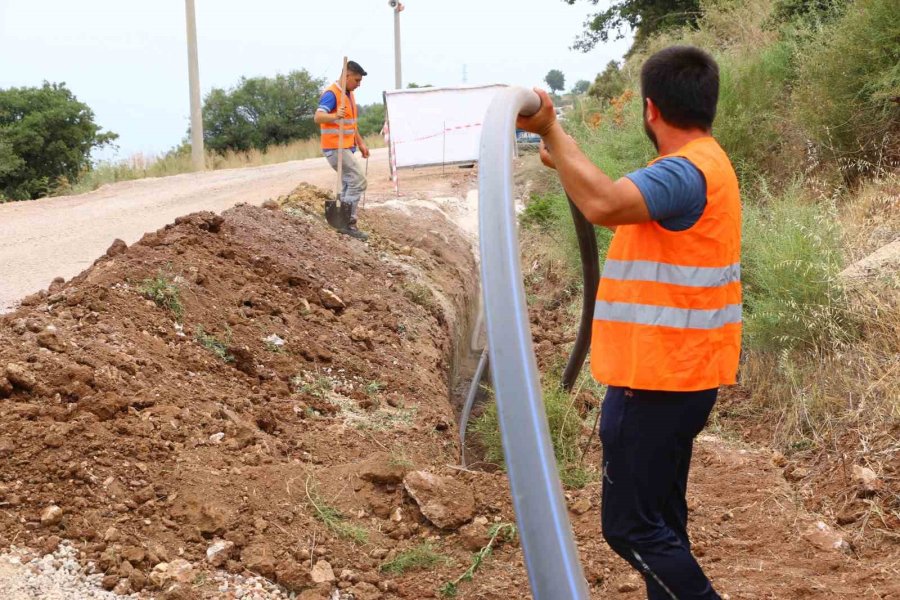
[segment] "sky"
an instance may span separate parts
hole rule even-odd
[[[95,153],[96,158],[114,160],[138,154],[157,155],[177,145],[185,137],[190,118],[184,0],[0,0],[0,88],[42,85],[42,81],[65,82],[78,99],[92,107],[99,126],[118,133],[117,148]],[[491,83],[540,86],[549,69],[560,69],[565,75],[567,89],[580,79],[592,80],[610,60],[619,60],[627,49],[628,39],[604,45],[586,54],[569,49],[588,15],[599,8],[584,0],[571,6],[559,0],[407,0],[400,16],[403,87],[412,82],[446,87],[463,83],[464,71],[468,84]],[[204,97],[213,87],[232,88],[241,77],[270,76],[305,67],[314,77],[338,78],[343,54],[360,63],[369,72],[357,94],[359,104],[380,103],[382,90],[394,88],[393,14],[386,0],[252,0],[196,0],[201,93]]]

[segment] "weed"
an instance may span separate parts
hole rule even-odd
[[[392,560],[381,565],[381,571],[394,574],[401,574],[413,570],[422,570],[441,565],[449,564],[450,558],[437,552],[431,544],[427,541],[407,551],[400,553]]]
[[[753,349],[776,352],[798,348],[819,348],[850,340],[853,334],[842,285],[838,275],[842,265],[840,231],[835,217],[826,207],[803,201],[799,188],[795,185],[779,196],[763,196],[764,206],[749,202],[744,211],[744,236],[742,266],[746,313],[745,318],[746,346]]]
[[[140,285],[138,289],[139,293],[144,297],[152,301],[158,306],[171,312],[175,316],[176,321],[180,323],[183,317],[184,309],[180,297],[180,288],[171,277],[159,271],[155,277],[151,279],[145,279]]]
[[[229,353],[227,349],[230,342],[230,329],[227,334],[226,341],[222,341],[213,335],[206,333],[202,325],[198,325],[195,332],[195,339],[205,348],[210,351],[225,362],[234,362],[234,357]]]
[[[414,463],[407,458],[405,454],[393,452],[389,461],[389,466],[410,469],[414,468]]]
[[[422,283],[408,281],[403,284],[403,290],[404,296],[413,302],[430,311],[436,310],[437,306],[432,289]]]
[[[721,84],[716,123],[716,138],[729,155],[739,179],[746,187],[750,181],[761,173],[777,170],[789,172],[802,156],[802,152],[780,152],[782,146],[791,143],[793,137],[784,118],[785,95],[771,92],[784,89],[792,72],[792,45],[783,42],[770,45],[763,50],[746,55],[734,53],[719,57]]]
[[[896,100],[900,86],[900,22],[897,18],[897,0],[859,0],[848,4],[845,14],[819,29],[798,55],[799,68],[792,98],[797,118],[828,157],[837,160],[846,174],[853,177],[881,163],[900,161],[900,108]]]
[[[360,413],[358,408],[353,402],[353,406],[341,406],[346,418],[345,423],[354,425],[358,429],[363,430],[368,429],[382,431],[399,427],[406,427],[411,426],[417,413],[417,408],[401,409],[382,408],[371,413]]]
[[[543,195],[533,195],[526,205],[519,219],[521,224],[526,227],[532,227],[549,228],[555,219],[555,209],[554,204],[555,200],[553,194],[545,194]]]
[[[374,380],[365,385],[365,393],[371,397],[378,395],[386,386],[386,384],[380,381]]]
[[[348,523],[345,516],[337,509],[326,502],[318,492],[313,482],[311,486],[311,477],[307,477],[305,484],[306,495],[309,503],[313,509],[316,517],[330,530],[340,537],[350,540],[359,546],[368,543],[368,531],[364,528]]]
[[[273,353],[282,353],[284,350],[284,345],[271,340],[266,339],[264,342],[266,350]]]
[[[574,397],[561,388],[556,382],[550,382],[544,389],[543,398],[554,450],[558,465],[560,478],[564,485],[571,488],[579,488],[596,479],[597,474],[583,465],[581,447],[581,433],[586,424],[575,405]],[[483,414],[473,422],[473,427],[485,448],[485,460],[500,465],[505,463],[496,402],[489,401]]]
[[[492,526],[489,532],[490,538],[489,542],[477,552],[473,554],[472,563],[466,571],[456,578],[440,587],[438,591],[445,597],[455,597],[458,592],[459,584],[464,581],[472,581],[475,574],[485,560],[489,558],[492,553],[495,542],[499,539],[506,541],[511,541],[515,538],[517,531],[515,525],[511,523],[499,523]]]
[[[566,488],[575,489],[579,489],[583,488],[590,483],[597,480],[597,473],[579,462],[570,462],[562,465],[559,471],[559,476],[561,481]]]
[[[328,394],[334,390],[334,383],[329,377],[325,376],[310,377],[309,373],[302,373],[293,377],[291,381],[293,389],[301,393],[308,394],[321,399],[326,399]]]

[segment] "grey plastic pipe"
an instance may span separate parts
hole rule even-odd
[[[484,347],[470,384],[466,400],[461,413],[459,426],[460,448],[460,461],[462,467],[467,467],[465,454],[467,429],[471,413],[488,361],[488,348]]]
[[[540,107],[540,99],[533,91],[511,86],[498,92],[488,108],[483,124],[480,152],[479,197],[479,228],[482,279],[488,346],[507,469],[532,595],[535,600],[587,600],[589,596],[576,548],[558,474],[545,411],[530,329],[519,255],[519,246],[513,194],[513,164],[515,121],[517,114],[534,114]]]

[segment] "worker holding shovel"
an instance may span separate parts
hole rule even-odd
[[[649,600],[713,600],[720,599],[691,552],[687,529],[686,489],[694,439],[703,428],[716,399],[719,386],[735,384],[741,343],[741,293],[740,272],[741,212],[738,182],[730,161],[711,133],[718,99],[719,71],[712,57],[698,48],[679,46],[660,50],[646,61],[640,74],[645,130],[660,155],[646,167],[614,181],[591,162],[559,125],[547,92],[537,90],[543,105],[533,117],[519,117],[518,127],[542,135],[541,161],[557,171],[564,189],[589,222],[615,229],[598,289],[594,315],[591,356],[593,377],[609,386],[601,410],[600,434],[603,450],[602,531],[610,546],[644,576]]]
[[[353,156],[358,148],[363,158],[368,159],[369,150],[358,131],[358,108],[352,92],[360,86],[362,78],[368,74],[357,62],[346,61],[340,80],[329,86],[321,96],[313,121],[320,126],[322,151],[331,166],[340,174],[336,200],[326,204],[326,214],[329,223],[342,233],[365,241],[369,236],[357,228],[359,201],[367,187],[367,180],[362,168]]]

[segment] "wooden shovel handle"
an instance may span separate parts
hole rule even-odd
[[[337,168],[337,183],[335,196],[337,203],[337,207],[341,206],[342,175],[343,159],[343,124],[339,123],[338,163]],[[347,69],[348,59],[345,55],[343,58],[343,65],[341,77],[341,89],[342,95],[336,105],[338,111],[343,104],[343,100],[347,95],[346,89]]]

